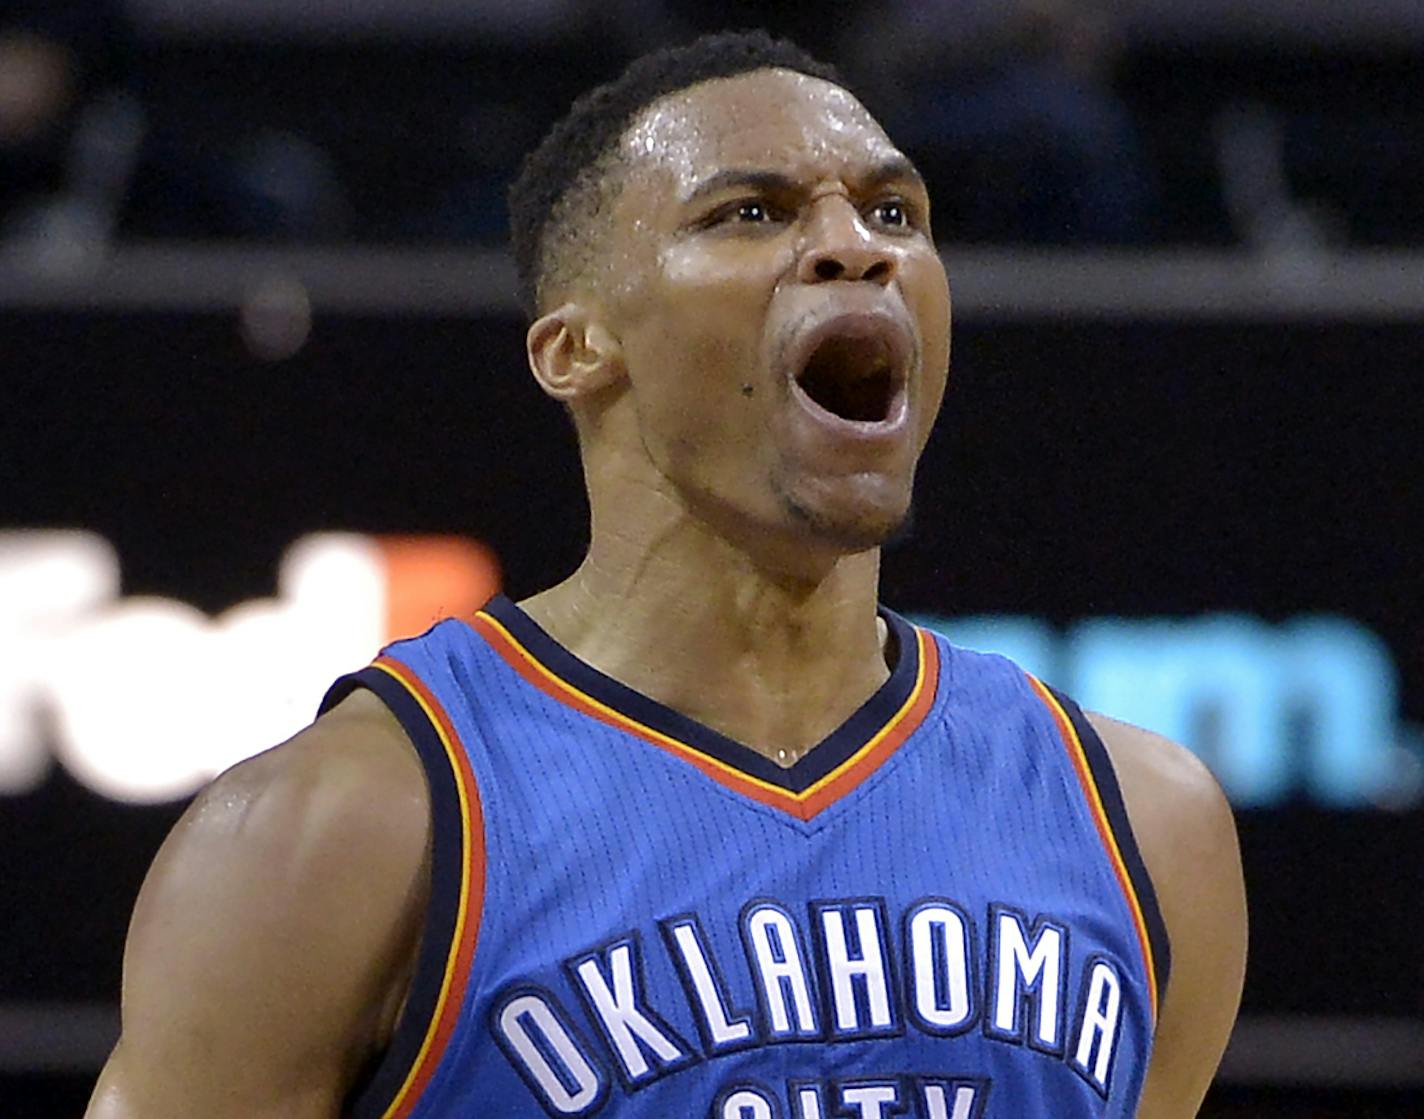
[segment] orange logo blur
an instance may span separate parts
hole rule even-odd
[[[458,536],[382,536],[374,537],[386,574],[386,636],[391,641],[418,635],[442,618],[471,616],[501,589],[501,571],[494,550],[472,539]]]

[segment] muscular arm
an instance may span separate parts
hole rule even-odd
[[[1196,1115],[1225,1049],[1238,1008],[1243,983],[1247,940],[1247,915],[1237,839],[1229,807],[1214,779],[1187,750],[1150,732],[1097,715],[1089,715],[1112,758],[1138,845],[1154,884],[1171,943],[1172,963],[1169,985],[1159,1015],[1154,1052],[1138,1114],[1139,1119],[1188,1119]]]
[[[427,883],[428,796],[420,765],[392,718],[373,697],[359,692],[292,741],[232,769],[201,794],[180,820],[156,857],[136,904],[125,952],[121,1040],[103,1070],[86,1119],[333,1119],[360,1068],[388,1037],[402,997],[420,926]]]

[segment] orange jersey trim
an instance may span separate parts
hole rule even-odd
[[[485,866],[482,811],[477,784],[468,756],[443,707],[425,685],[404,664],[389,656],[381,656],[372,664],[399,682],[417,701],[439,738],[456,779],[463,835],[459,900],[455,926],[449,947],[438,999],[420,1048],[398,1092],[382,1114],[382,1119],[405,1119],[410,1115],[439,1065],[458,1020],[478,940],[485,887]]]
[[[1148,982],[1152,1021],[1157,1021],[1159,994],[1155,962],[1142,905],[1119,846],[1077,730],[1059,702],[1041,681],[1026,673],[1029,681],[1038,697],[1050,711],[1067,748],[1077,777],[1089,805],[1095,825],[1130,911]]]
[[[801,792],[793,792],[760,779],[626,715],[581,690],[541,663],[496,617],[481,611],[471,622],[474,627],[521,677],[549,696],[605,724],[634,735],[694,766],[712,780],[761,804],[784,812],[805,822],[858,787],[876,771],[921,724],[933,704],[938,684],[939,665],[938,650],[933,637],[919,627],[912,627],[918,646],[917,677],[906,700],[885,725],[841,764]]]

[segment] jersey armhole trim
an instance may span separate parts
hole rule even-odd
[[[1117,777],[1104,743],[1073,700],[1026,673],[1035,692],[1053,716],[1069,754],[1105,848],[1131,912],[1147,976],[1153,1023],[1157,1021],[1161,1000],[1165,995],[1170,973],[1170,943],[1153,884],[1134,837]]]
[[[439,1066],[460,1015],[480,930],[485,882],[484,830],[480,796],[468,755],[440,702],[408,666],[385,654],[368,667],[337,681],[322,702],[323,712],[360,687],[373,692],[395,715],[420,756],[430,793],[432,820],[431,884],[423,931],[409,994],[389,1046],[372,1071],[353,1091],[343,1112],[353,1119],[404,1119],[412,1113]]]

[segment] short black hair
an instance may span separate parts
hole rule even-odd
[[[589,243],[571,235],[574,227],[597,215],[603,199],[602,188],[622,136],[640,111],[660,98],[702,82],[768,68],[787,69],[845,86],[834,66],[819,61],[795,44],[760,31],[715,32],[682,45],[660,49],[635,59],[618,78],[583,93],[525,160],[508,196],[511,240],[522,306],[531,317],[536,314],[543,281],[565,263],[559,259],[571,245]]]

